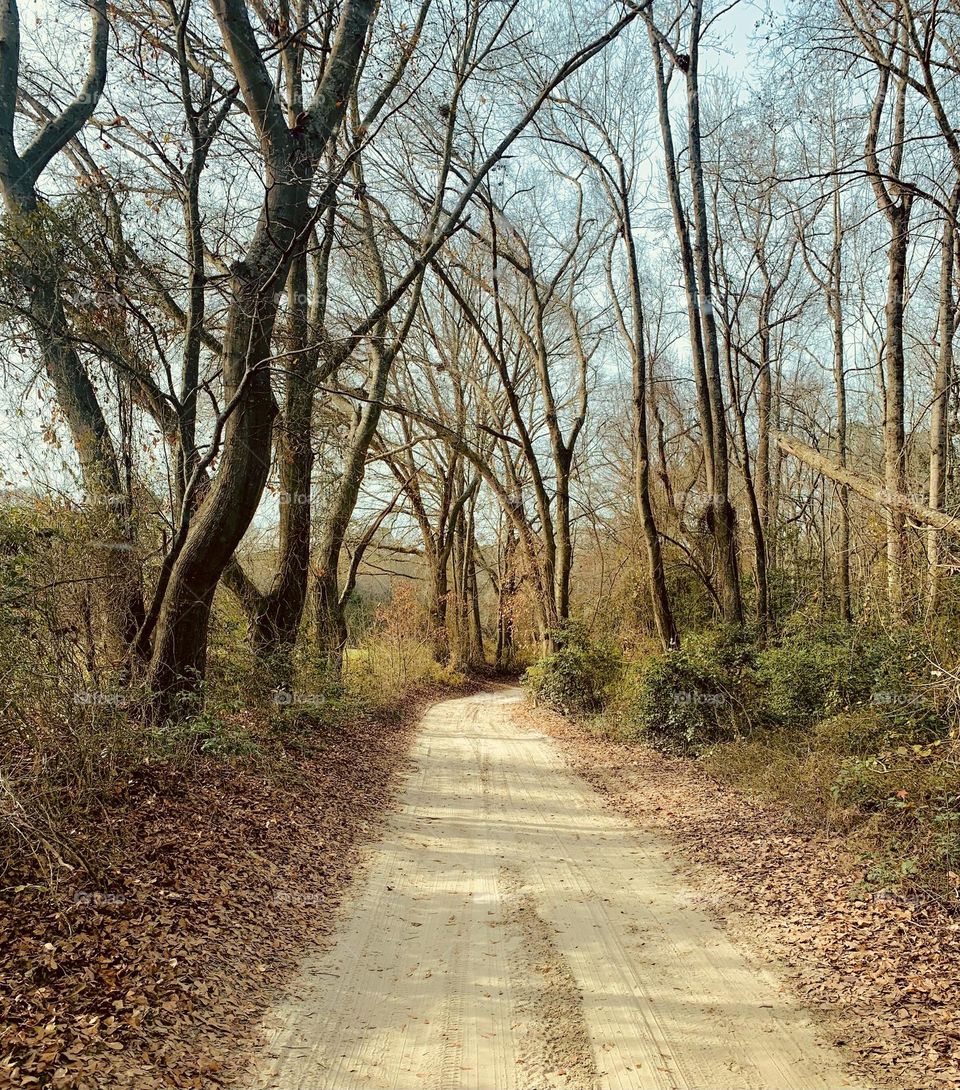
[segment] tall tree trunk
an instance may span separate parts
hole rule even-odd
[[[664,650],[680,648],[680,637],[674,619],[667,582],[660,538],[653,507],[650,486],[650,456],[647,417],[647,407],[651,392],[648,380],[648,358],[639,265],[632,225],[629,188],[624,163],[617,153],[617,211],[626,254],[628,279],[631,301],[632,328],[628,331],[621,318],[622,331],[631,351],[632,397],[633,401],[635,498],[646,550],[651,606],[659,639]]]
[[[498,669],[506,669],[512,665],[514,658],[514,618],[513,613],[518,586],[514,569],[517,544],[512,525],[507,521],[504,528],[506,536],[499,554],[497,586],[497,638],[495,656],[495,664]]]
[[[340,600],[338,572],[345,539],[365,475],[367,458],[380,418],[394,352],[386,349],[379,338],[373,338],[371,344],[372,377],[367,397],[356,412],[355,423],[344,454],[342,469],[325,513],[315,558],[318,597],[316,619],[318,644],[326,655],[331,672],[338,674],[342,666],[342,651],[345,646],[346,625]]]
[[[877,145],[891,78],[891,65],[883,64],[879,69],[877,90],[872,105],[864,147],[864,156],[878,208],[887,220],[890,236],[885,314],[885,339],[883,359],[884,381],[884,475],[887,490],[893,495],[906,491],[904,403],[904,354],[903,331],[906,284],[906,269],[913,191],[901,184],[899,176],[903,161],[907,83],[906,73],[897,75],[892,125],[890,163],[886,170],[881,170]],[[905,594],[907,555],[906,523],[902,509],[895,505],[886,507],[887,597],[891,615],[898,620],[904,620],[909,609]],[[895,59],[905,30],[900,28],[897,39],[889,47],[891,63]],[[903,65],[908,65],[906,51],[902,50]]]
[[[450,651],[450,636],[448,628],[448,608],[449,594],[448,557],[446,553],[441,557],[435,555],[428,557],[430,568],[430,597],[428,611],[431,639],[434,657],[438,663],[443,664],[449,661]]]
[[[842,291],[842,252],[843,232],[841,218],[839,183],[835,183],[833,195],[833,242],[826,286],[826,307],[831,326],[833,346],[833,374],[836,405],[836,426],[835,430],[838,461],[842,468],[847,466],[847,404]],[[851,534],[849,488],[842,484],[838,487],[839,510],[839,554],[837,558],[837,591],[840,616],[847,623],[852,622],[852,604],[850,566]]]
[[[743,620],[736,538],[736,514],[729,497],[729,458],[724,394],[720,368],[719,343],[712,294],[705,188],[701,152],[700,109],[698,65],[702,9],[701,0],[694,0],[688,59],[686,65],[688,148],[694,230],[693,235],[693,254],[696,273],[707,389],[712,425],[714,452],[714,471],[709,508],[711,527],[717,546],[722,609],[725,620],[739,625]]]
[[[287,305],[289,317],[287,365],[285,371],[285,391],[282,415],[278,425],[275,446],[278,465],[280,494],[277,562],[271,586],[260,599],[251,617],[250,636],[253,649],[276,670],[281,679],[289,673],[289,659],[300,627],[307,594],[311,536],[311,490],[313,459],[312,432],[315,356],[308,349],[307,295],[308,285],[306,254],[300,253],[292,263],[287,284]]]
[[[903,327],[909,216],[909,205],[899,207],[891,217],[891,240],[888,256],[888,274],[886,312],[884,447],[884,475],[886,488],[892,493],[905,493],[906,487],[904,400],[904,356]],[[887,582],[889,607],[895,618],[904,618],[909,609],[905,594],[907,555],[906,521],[903,512],[894,506],[887,509]]]
[[[348,641],[348,631],[344,606],[341,600],[338,573],[318,567],[314,583],[314,615],[316,648],[331,677],[339,677],[343,668],[344,655]]]
[[[73,344],[73,338],[56,283],[44,276],[42,256],[22,270],[28,295],[30,319],[37,336],[47,374],[68,427],[79,458],[85,493],[95,513],[93,529],[97,537],[90,542],[91,556],[95,558],[90,573],[95,579],[91,595],[102,620],[108,655],[114,665],[123,665],[132,654],[135,662],[144,662],[150,646],[141,633],[145,615],[141,570],[136,555],[132,519],[132,501],[121,470],[119,458],[93,384]]]
[[[928,502],[931,508],[942,511],[945,507],[948,430],[948,399],[953,380],[953,344],[955,333],[955,304],[953,286],[957,236],[955,219],[960,202],[960,182],[954,188],[942,225],[938,326],[939,346],[931,407]],[[939,610],[943,560],[940,535],[932,527],[926,533],[927,573],[926,617],[931,621]]]
[[[475,530],[475,505],[471,502],[468,509],[466,583],[467,613],[470,655],[469,662],[473,668],[482,668],[485,664],[484,642],[480,605],[477,559],[477,544]]]
[[[453,608],[454,629],[450,662],[457,666],[473,668],[483,665],[483,639],[480,621],[478,584],[476,569],[476,546],[473,513],[474,503],[473,498],[458,511],[452,528]],[[457,487],[462,495],[468,488],[462,476],[462,467],[458,467]],[[476,497],[472,491],[469,496]]]
[[[762,636],[766,634],[772,622],[769,594],[767,537],[771,522],[771,487],[770,440],[772,405],[772,380],[771,319],[773,288],[764,253],[761,257],[764,286],[760,301],[759,332],[760,348],[757,387],[757,455],[755,465],[755,487],[750,471],[750,462],[747,451],[745,430],[742,439],[745,455],[746,476],[751,476],[747,488],[753,526],[757,592],[757,623]]]
[[[648,10],[644,15],[650,35],[653,52],[658,115],[663,145],[668,191],[681,258],[707,486],[707,518],[718,555],[721,609],[725,620],[741,624],[743,615],[738,571],[735,512],[729,500],[729,471],[723,391],[720,376],[719,352],[711,290],[705,196],[701,152],[699,90],[697,71],[702,4],[694,0],[689,52],[682,62],[686,74],[688,138],[693,228],[692,234],[683,205],[663,62],[664,38],[654,25]],[[675,62],[681,60],[670,47]]]
[[[223,351],[224,393],[226,405],[232,406],[224,425],[221,464],[200,507],[191,520],[178,553],[173,556],[158,616],[149,676],[157,716],[164,719],[196,703],[205,673],[209,616],[217,584],[257,510],[270,467],[274,405],[270,383],[269,361],[276,308],[270,283],[271,275],[262,265],[259,277],[249,261],[246,271],[233,275],[233,299]],[[277,253],[268,255],[276,268]]]
[[[729,328],[725,337],[724,354],[728,383],[733,395],[733,406],[742,452],[742,470],[751,520],[751,528],[754,545],[755,575],[757,590],[757,619],[761,637],[766,637],[769,621],[769,613],[766,538],[761,505],[755,485],[749,449],[746,416],[745,410],[740,401],[734,374],[733,350]],[[767,441],[769,445],[769,419],[767,425]]]
[[[649,447],[647,435],[646,384],[643,380],[645,368],[645,354],[640,354],[633,362],[634,439],[636,444],[635,463],[635,495],[646,551],[651,603],[658,637],[664,650],[679,649],[680,637],[674,619],[667,582],[662,549],[650,494]]]
[[[556,562],[554,592],[555,600],[555,612],[558,623],[562,625],[570,616],[570,589],[573,559],[571,515],[570,479],[572,456],[572,451],[564,448],[556,460],[557,480],[555,495],[555,511],[554,524],[556,535]]]
[[[696,269],[692,247],[689,226],[682,195],[670,114],[668,92],[664,70],[663,54],[658,33],[648,21],[653,54],[658,116],[663,146],[668,195],[679,249],[686,303],[688,328],[691,342],[691,355],[701,433],[701,443],[708,488],[712,488],[714,476],[714,452],[713,421],[706,373]]]

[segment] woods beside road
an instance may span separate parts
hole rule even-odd
[[[524,701],[514,688],[436,702],[418,723],[423,703],[413,700],[400,718],[350,719],[305,741],[292,776],[254,766],[212,779],[210,767],[173,785],[141,780],[113,819],[125,823],[128,839],[96,883],[63,884],[51,909],[41,888],[5,897],[3,961],[5,1078],[12,1086],[121,1087],[265,1088],[395,1086],[453,1078],[461,1086],[694,1087],[742,1088],[960,1086],[956,994],[960,948],[956,919],[932,903],[869,889],[862,860],[843,836],[719,783],[690,761],[610,739]]]
[[[960,924],[960,391],[954,355],[960,303],[960,11],[955,0],[788,0],[769,9],[700,0],[603,0],[577,5],[509,0],[0,0],[0,903],[0,1080],[30,1088],[228,1086],[266,1006],[281,1002],[297,963],[360,943],[356,927],[376,913],[369,881],[400,863],[389,847],[445,802],[419,788],[407,756],[435,764],[484,851],[512,856],[504,873],[459,864],[454,900],[484,881],[505,945],[490,952],[521,1019],[543,999],[561,1021],[461,1059],[465,977],[426,985],[454,1049],[416,1039],[431,1080],[466,1084],[479,1073],[631,1084],[636,1066],[598,1043],[613,1025],[601,984],[655,1080],[776,1083],[788,1058],[744,1029],[744,1018],[802,1044],[788,1066],[795,1082],[841,1069],[877,1085],[956,1086],[956,929]],[[688,1030],[704,1006],[664,968],[673,1022],[636,982],[644,951],[585,887],[611,888],[638,929],[658,930],[610,862],[595,868],[562,824],[562,793],[601,844],[654,844],[633,875],[671,906],[660,941],[690,918],[758,997],[780,947],[796,997],[733,1012],[711,966],[698,964],[720,1010],[700,1053]],[[751,909],[716,932],[665,852]],[[513,737],[493,686],[520,683],[570,767],[544,737]],[[509,839],[478,785],[545,839]],[[508,982],[541,952],[558,973],[529,992]],[[360,987],[367,1024],[390,1036],[397,1010]],[[556,929],[597,925],[596,966]],[[388,1081],[421,1069],[403,1049],[389,1051]],[[369,1042],[343,1033],[343,1048],[367,1069]],[[456,702],[414,731],[421,710],[442,697]],[[795,1000],[825,1020],[815,1045]],[[427,885],[436,876],[418,853],[404,864]],[[312,1041],[313,1060],[329,1065],[335,1041]],[[350,880],[356,915],[333,910]],[[531,778],[543,774],[557,793],[547,806]],[[447,763],[424,742],[437,723]]]

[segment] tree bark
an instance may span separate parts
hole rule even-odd
[[[653,51],[658,114],[664,148],[668,192],[681,255],[707,487],[706,519],[716,547],[720,581],[721,612],[726,621],[738,624],[743,620],[737,553],[735,512],[729,498],[729,467],[724,399],[720,373],[719,350],[711,289],[705,196],[701,149],[698,62],[702,9],[701,0],[694,0],[687,56],[682,59],[655,26],[648,10],[644,12]],[[692,233],[683,207],[663,64],[663,49],[669,52],[676,66],[685,71],[688,142],[693,229]]]
[[[884,65],[879,68],[878,84],[871,110],[864,148],[864,155],[877,205],[887,219],[890,235],[885,313],[884,377],[884,469],[886,490],[893,495],[906,491],[904,400],[904,348],[903,333],[909,224],[913,199],[912,191],[903,187],[899,181],[904,149],[906,97],[906,76],[898,76],[892,128],[890,165],[886,171],[881,171],[877,149],[877,144],[890,82],[890,66]],[[886,509],[887,533],[887,591],[889,608],[895,619],[904,620],[909,611],[905,595],[907,556],[906,528],[902,510],[892,505]],[[895,60],[902,31],[898,31],[898,38],[889,45],[889,61]]]
[[[287,304],[289,319],[284,402],[275,445],[279,474],[278,560],[270,587],[257,603],[250,622],[251,643],[256,653],[271,665],[281,681],[289,674],[290,656],[299,631],[307,595],[311,539],[311,491],[313,462],[312,425],[314,386],[315,353],[308,350],[308,281],[306,255],[301,253],[293,260],[287,282]]]
[[[953,343],[955,335],[955,303],[953,287],[957,237],[955,219],[960,202],[960,182],[954,188],[942,225],[938,325],[939,344],[931,410],[929,460],[929,506],[936,510],[943,510],[946,498],[946,470],[948,458],[948,401],[953,379]],[[931,527],[926,533],[927,571],[926,615],[929,621],[936,616],[940,603],[943,557],[939,533]]]
[[[703,333],[704,360],[714,445],[714,475],[711,491],[709,514],[718,554],[722,610],[725,621],[735,624],[743,623],[736,536],[736,515],[729,496],[729,459],[724,395],[720,367],[719,344],[712,296],[705,189],[701,152],[699,85],[698,65],[702,0],[693,0],[689,53],[686,69],[688,130],[688,148],[694,229],[693,251],[699,297],[699,310]]]
[[[182,535],[176,555],[171,557],[160,600],[149,680],[156,714],[162,719],[198,703],[206,666],[207,632],[215,588],[258,507],[271,465],[272,429],[275,409],[270,372],[273,333],[278,311],[278,295],[294,259],[309,241],[310,195],[315,167],[341,122],[375,8],[373,0],[350,0],[344,5],[326,69],[313,100],[294,129],[287,125],[243,0],[214,0],[213,9],[246,105],[257,132],[266,169],[265,195],[255,235],[243,259],[233,265],[228,316],[222,356],[224,406],[221,415],[222,452],[218,471],[200,507]]]
[[[35,186],[50,160],[74,138],[95,110],[105,87],[109,28],[106,0],[93,0],[90,6],[91,24],[87,71],[82,89],[69,105],[42,125],[26,148],[18,154],[14,141],[14,124],[20,76],[20,23],[16,0],[4,0],[0,15],[0,189],[6,210],[17,228],[19,250],[18,273],[27,301],[26,309],[47,375],[71,434],[88,500],[99,513],[98,539],[90,544],[100,560],[96,565],[102,577],[93,593],[103,619],[108,652],[114,666],[145,658],[149,647],[140,635],[145,613],[140,569],[135,554],[131,504],[116,449],[94,386],[76,347],[59,288],[62,270],[51,266],[48,225]]]
[[[826,307],[831,326],[833,346],[833,374],[836,403],[836,440],[838,461],[841,467],[847,466],[847,408],[842,289],[842,252],[843,234],[840,203],[839,182],[835,182],[833,194],[833,239],[826,288]],[[838,602],[841,618],[848,623],[852,621],[852,601],[850,567],[851,533],[849,491],[846,485],[841,485],[838,490],[840,517],[839,554],[837,558]]]

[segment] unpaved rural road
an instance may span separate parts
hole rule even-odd
[[[718,1090],[834,1090],[852,1085],[838,1056],[819,1040],[807,1016],[781,993],[772,972],[751,962],[700,909],[665,857],[665,844],[606,810],[597,794],[567,768],[550,738],[519,729],[509,715],[517,690],[503,690],[440,703],[424,716],[397,812],[369,853],[368,864],[347,899],[331,946],[307,958],[290,998],[268,1014],[263,1026],[265,1045],[246,1087],[282,1090],[418,1090],[548,1090],[553,1087]]]

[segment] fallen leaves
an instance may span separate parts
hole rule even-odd
[[[318,737],[286,767],[260,773],[209,760],[191,772],[147,766],[111,801],[100,826],[85,830],[92,853],[111,845],[109,863],[96,885],[82,876],[51,891],[39,875],[18,876],[15,886],[0,894],[0,1085],[78,1090],[178,1088],[204,1090],[223,1084],[236,1066],[238,1048],[306,945],[328,933],[339,894],[356,864],[358,841],[374,829],[386,808],[418,715],[410,713],[385,719],[361,718]]]
[[[645,827],[664,831],[677,843],[676,860],[701,892],[701,902],[737,937],[782,961],[797,992],[810,1009],[822,1015],[835,1043],[843,1045],[872,1084],[940,1090],[960,1089],[960,922],[940,904],[863,891],[864,867],[840,837],[805,828],[774,808],[717,785],[692,762],[668,758],[639,746],[617,744],[593,735],[550,712],[521,710],[517,720],[548,732],[558,741],[575,768],[620,812]]]

